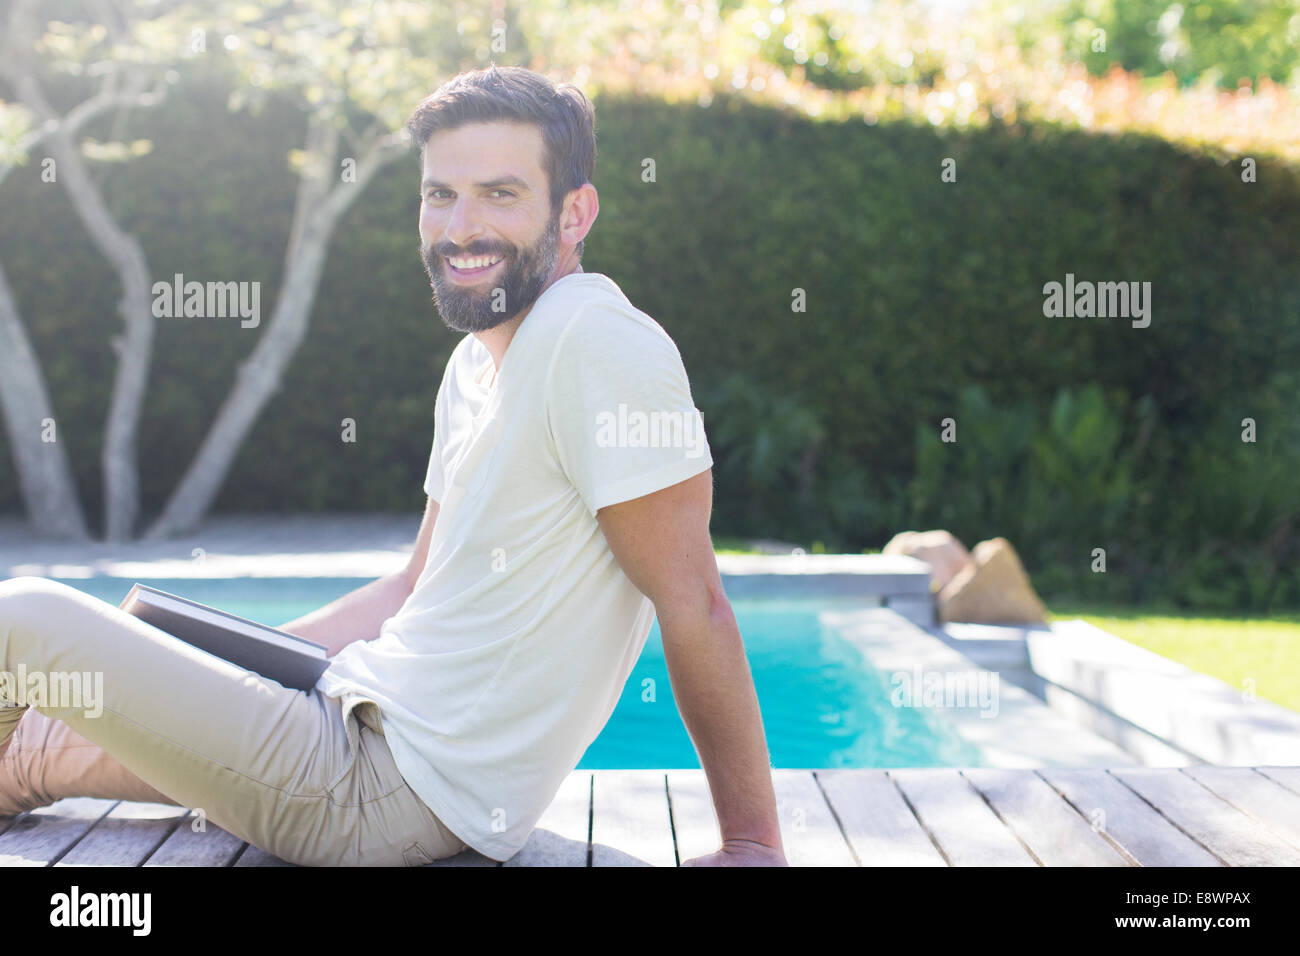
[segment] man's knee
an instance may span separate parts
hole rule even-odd
[[[0,581],[0,628],[9,628],[25,622],[38,622],[47,618],[51,613],[73,601],[84,600],[87,595],[70,586],[50,579],[37,576],[19,576]]]
[[[45,577],[30,575],[25,575],[10,578],[0,581],[0,601],[6,601],[29,595],[56,593],[62,593],[77,590],[65,584]]]

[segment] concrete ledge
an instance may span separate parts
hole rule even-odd
[[[930,566],[916,559],[900,556],[835,554],[828,555],[717,555],[717,561],[724,588],[730,597],[760,597],[776,593],[791,597],[860,597],[868,604],[888,607],[922,627],[934,624],[934,602],[930,589]]]
[[[1025,641],[1026,634],[1033,629],[1047,629],[1047,625],[999,625],[948,622],[926,628],[931,634],[981,667],[999,673],[1003,679],[1023,688],[1041,700],[1045,700],[1046,682],[1032,670]]]
[[[816,576],[839,575],[858,577],[884,576],[901,578],[909,581],[912,590],[919,590],[918,584],[923,580],[928,593],[930,574],[929,564],[913,558],[892,555],[814,554],[796,555],[752,555],[720,554],[717,558],[720,572],[731,574],[747,574],[811,575]]]
[[[1027,635],[1028,650],[1035,673],[1092,706],[1091,725],[1100,732],[1129,733],[1130,739],[1142,740],[1124,729],[1127,725],[1159,740],[1170,760],[1179,751],[1202,761],[1220,766],[1300,765],[1300,715],[1263,699],[1248,700],[1230,685],[1130,643],[1081,620],[1055,622],[1050,633],[1032,632]],[[1058,694],[1056,702],[1089,720],[1089,710]]]
[[[1029,669],[1031,665],[1026,644],[1026,636],[1032,630],[1050,631],[1048,625],[994,625],[948,622],[932,629],[932,633],[951,647],[981,666],[992,670],[1015,669]]]
[[[1088,728],[1134,755],[1146,766],[1159,767],[1179,767],[1203,765],[1203,761],[1175,747],[1131,723],[1120,718],[1090,701],[1056,685],[1038,678],[1048,705],[1080,726]]]
[[[127,578],[346,577],[375,578],[401,569],[409,560],[420,523],[420,514],[266,514],[224,515],[211,517],[195,532],[159,541],[136,541],[121,543],[33,540],[25,523],[13,518],[0,518],[0,577],[31,575],[61,578],[89,578],[99,576]]]

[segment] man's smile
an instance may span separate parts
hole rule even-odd
[[[447,241],[424,241],[427,231],[421,234],[420,255],[431,284],[437,309],[447,327],[456,331],[479,333],[495,327],[519,315],[540,296],[555,268],[558,257],[559,216],[549,220],[536,240],[530,244],[516,244],[504,238],[463,245]]]
[[[478,278],[491,272],[504,261],[505,257],[499,254],[491,256],[469,256],[443,257],[448,266],[448,272],[455,278]]]

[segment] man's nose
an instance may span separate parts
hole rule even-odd
[[[444,236],[447,241],[454,244],[461,249],[465,249],[470,242],[482,232],[482,227],[475,215],[470,202],[464,199],[458,199],[453,209],[444,231]]]

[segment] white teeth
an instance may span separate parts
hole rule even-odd
[[[449,260],[452,265],[458,269],[465,270],[475,269],[494,264],[500,261],[501,257],[488,257],[484,256],[470,259],[454,258]]]

